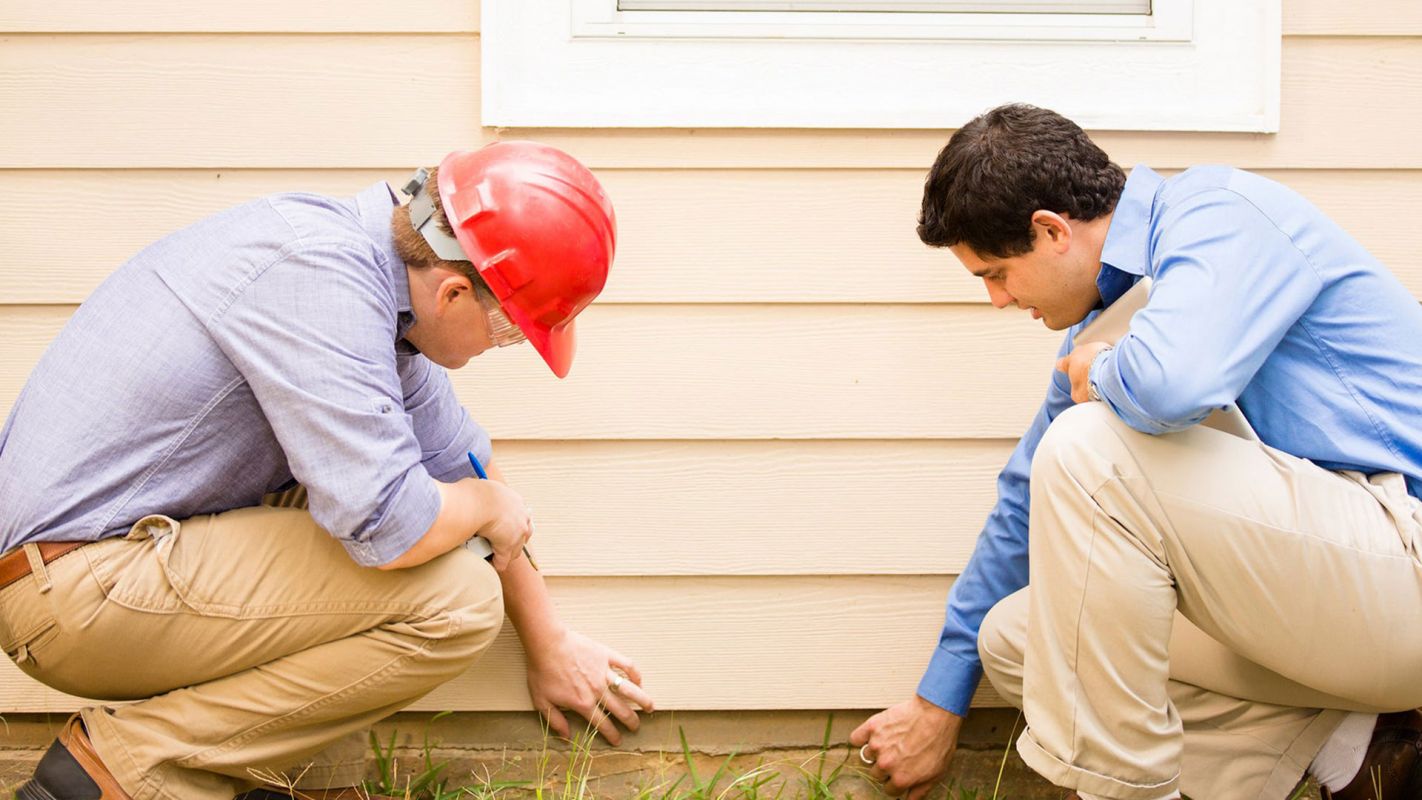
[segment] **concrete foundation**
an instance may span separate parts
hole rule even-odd
[[[737,775],[747,782],[766,775],[771,781],[759,796],[783,799],[824,797],[812,793],[813,780],[835,778],[830,788],[836,800],[884,797],[862,773],[857,752],[846,745],[850,732],[873,712],[845,710],[833,712],[660,712],[647,719],[641,731],[626,738],[619,749],[597,742],[590,748],[546,737],[535,715],[528,713],[399,714],[376,727],[383,746],[394,734],[398,761],[397,784],[420,773],[426,742],[435,761],[444,763],[449,786],[487,786],[516,781],[545,786],[543,797],[558,800],[575,797],[602,800],[634,799],[648,789],[653,800],[685,797],[694,787],[682,750],[680,732],[685,732],[697,778],[703,786],[725,764],[726,772],[713,791],[692,798],[739,800],[745,796],[730,784]],[[1010,800],[1056,800],[1066,793],[1033,774],[1007,746],[1011,729],[1020,722],[1014,709],[975,710],[966,725],[949,780],[980,800]],[[65,715],[8,715],[0,732],[0,786],[12,787],[24,780],[65,719]],[[529,790],[505,789],[491,796],[510,800],[533,796]],[[946,791],[933,793],[934,800],[960,796]],[[823,747],[830,714],[829,748]]]

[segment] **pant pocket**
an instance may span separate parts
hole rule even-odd
[[[33,577],[27,575],[0,591],[0,643],[0,647],[11,660],[25,672],[30,673],[58,634],[57,622],[49,605],[33,583]]]
[[[173,551],[179,546],[182,524],[166,515],[149,515],[134,523],[128,534],[121,538],[108,540],[87,547],[92,572],[110,601],[127,608],[158,613],[172,613],[191,607],[187,599],[188,583],[171,565]]]
[[[1393,519],[1403,546],[1416,562],[1422,565],[1422,502],[1408,494],[1406,480],[1400,473],[1379,473],[1368,477],[1366,481],[1375,496]]]

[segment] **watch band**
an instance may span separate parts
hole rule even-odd
[[[1095,381],[1092,377],[1096,371],[1097,362],[1106,354],[1112,350],[1113,346],[1108,345],[1094,356],[1091,364],[1088,369],[1088,396],[1091,401],[1102,401],[1102,397]]]

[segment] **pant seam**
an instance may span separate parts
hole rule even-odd
[[[1079,672],[1080,646],[1083,625],[1082,621],[1088,593],[1088,588],[1093,572],[1092,558],[1099,533],[1098,523],[1100,511],[1099,506],[1093,516],[1091,537],[1089,542],[1085,559],[1085,574],[1083,575],[1081,596],[1074,623],[1074,632],[1070,670],[1077,679],[1073,688],[1073,698],[1071,728],[1071,757],[1074,761],[1078,754],[1078,729],[1079,711],[1083,702],[1082,689]]]

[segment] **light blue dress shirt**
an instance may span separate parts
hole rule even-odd
[[[489,461],[490,439],[455,399],[447,374],[402,339],[414,322],[405,265],[395,253],[390,225],[396,197],[382,182],[347,200],[304,194],[275,195],[227,210],[158,241],[119,268],[82,304],[34,369],[0,435],[0,550],[27,542],[95,540],[124,533],[146,514],[164,514],[176,519],[256,505],[266,493],[303,483],[313,517],[362,565],[383,565],[406,551],[431,526],[441,506],[434,482],[473,476],[467,452]]]
[[[1343,230],[1302,197],[1278,183],[1237,169],[1198,167],[1166,180],[1144,166],[1133,169],[1113,216],[1103,250],[1098,287],[1107,306],[1143,276],[1152,277],[1151,298],[1115,348],[1093,362],[1090,377],[1106,404],[1131,427],[1153,435],[1178,431],[1202,421],[1212,410],[1236,402],[1264,443],[1332,470],[1402,473],[1412,496],[1422,497],[1422,308],[1389,271]],[[954,713],[965,714],[982,673],[976,645],[980,623],[992,605],[1028,583],[1029,477],[1034,450],[1053,419],[1072,404],[1067,376],[1053,372],[1046,399],[998,479],[998,498],[966,569],[951,588],[941,638],[918,689],[919,696]],[[1072,336],[1100,312],[1095,312],[1068,333],[1060,354],[1070,353]]]

